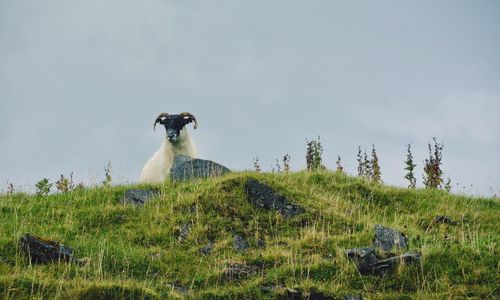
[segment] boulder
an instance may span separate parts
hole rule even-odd
[[[160,194],[158,189],[130,189],[126,191],[125,191],[124,195],[121,199],[120,201],[123,205],[130,204],[141,206],[143,205],[154,197]]]
[[[395,248],[399,248],[403,250],[407,250],[407,240],[405,236],[399,232],[390,228],[377,224],[374,229],[375,233],[375,237],[373,243],[375,247],[378,247],[384,251],[390,251]]]
[[[67,262],[71,262],[74,258],[73,254],[73,250],[69,247],[59,242],[35,236],[29,234],[25,234],[19,241],[19,247],[22,253],[34,264],[43,264],[45,263],[62,261]]]
[[[291,217],[305,212],[304,208],[297,204],[292,203],[291,201],[277,192],[269,186],[258,181],[254,179],[248,179],[245,184],[245,192],[249,201],[256,206],[263,209],[277,211],[281,213],[285,218]]]
[[[177,155],[174,159],[170,172],[171,179],[175,181],[182,181],[189,180],[195,178],[206,178],[220,176],[225,174],[231,172],[228,168],[215,162],[208,160],[198,159],[183,155]]]

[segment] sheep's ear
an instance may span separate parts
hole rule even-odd
[[[178,114],[185,120],[185,124],[190,124],[188,123],[194,122],[194,129],[196,129],[198,125],[197,122],[196,118],[192,114],[187,112],[182,112],[184,113]]]

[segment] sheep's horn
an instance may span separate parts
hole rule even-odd
[[[160,113],[156,119],[153,125],[154,131],[156,126],[157,123],[161,123],[162,119],[163,118],[168,116],[168,113],[162,112],[164,113]]]
[[[196,118],[190,113],[188,112],[184,112],[180,114],[179,115],[184,118],[189,122],[186,123],[194,122],[194,129],[196,129],[198,125],[197,122]]]

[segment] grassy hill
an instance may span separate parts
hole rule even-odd
[[[496,199],[481,199],[458,196],[435,190],[411,190],[373,184],[360,179],[329,172],[284,174],[235,173],[219,178],[181,183],[168,182],[160,186],[161,194],[141,207],[120,204],[120,199],[131,186],[99,187],[46,196],[19,194],[0,196],[0,299],[34,298],[45,299],[145,299],[186,298],[204,299],[221,298],[239,299],[288,297],[293,289],[306,297],[312,292],[342,299],[347,295],[362,295],[364,299],[470,299],[500,298],[499,281],[500,201]],[[360,274],[353,262],[346,257],[346,249],[372,245],[374,224],[380,224],[403,232],[409,239],[409,250],[421,253],[421,263],[401,265],[392,272],[381,276]],[[20,238],[25,232],[60,241],[74,249],[75,256],[84,263],[55,263],[44,265],[32,265],[20,254],[17,246]],[[248,201],[244,192],[244,184],[248,178],[254,178],[269,185],[305,209],[305,213],[286,219],[278,213],[257,208]],[[249,267],[246,276],[228,276],[226,271],[233,263]],[[232,247],[235,234],[243,237],[251,247],[245,251],[237,251]],[[458,222],[454,224],[437,224],[432,221],[436,215],[445,215]],[[210,242],[213,248],[210,254],[203,254],[199,251]]]

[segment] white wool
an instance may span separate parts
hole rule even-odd
[[[186,155],[192,157],[197,157],[197,150],[186,128],[183,128],[180,132],[178,139],[176,143],[172,143],[168,141],[167,137],[165,137],[161,146],[148,161],[144,167],[139,178],[139,183],[161,183],[170,176],[170,171],[175,155]]]

